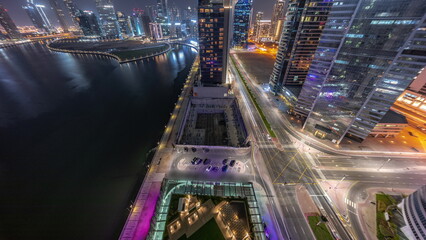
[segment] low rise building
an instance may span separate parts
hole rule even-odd
[[[380,122],[376,124],[376,125],[370,133],[370,136],[377,137],[393,137],[399,134],[404,128],[408,126],[408,123],[406,118],[402,115],[395,112],[391,110],[389,110],[380,121]]]

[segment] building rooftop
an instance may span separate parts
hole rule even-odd
[[[192,97],[187,107],[184,120],[180,128],[176,144],[185,145],[217,146],[238,147],[245,147],[247,144],[247,131],[236,100],[235,98],[204,98]]]
[[[391,123],[406,124],[408,123],[405,116],[399,114],[392,110],[389,110],[383,117],[379,123]]]

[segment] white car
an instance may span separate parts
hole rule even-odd
[[[268,134],[266,135],[268,140],[271,140],[272,139],[270,135]]]
[[[212,169],[213,168],[212,165],[209,165],[206,169],[205,171],[210,172]]]

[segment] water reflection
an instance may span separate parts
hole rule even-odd
[[[121,65],[111,58],[51,52],[40,44],[27,45],[5,49],[0,56],[0,88],[0,190],[2,194],[0,198],[0,239],[116,239],[126,218],[130,196],[138,179],[142,178],[146,153],[155,146],[161,135],[195,55],[188,47],[180,47],[169,53],[150,59]]]

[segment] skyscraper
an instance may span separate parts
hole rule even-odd
[[[141,18],[144,13],[144,11],[143,10],[138,8],[134,8],[133,11],[131,18],[131,23],[133,30],[134,35],[137,36],[141,36],[143,32],[142,23],[142,18]]]
[[[246,47],[248,39],[248,33],[250,26],[252,11],[252,0],[238,0],[238,1],[235,6],[234,17],[234,22],[233,26],[234,30],[233,39],[233,46],[236,47]]]
[[[153,21],[157,18],[158,14],[157,16],[157,10],[155,5],[147,5],[149,6],[145,6],[146,11],[144,12],[150,17],[151,21]]]
[[[149,38],[153,37],[152,36],[150,28],[150,25],[151,21],[150,17],[146,15],[142,15],[142,23],[143,29],[145,36],[145,37]]]
[[[77,18],[77,14],[79,14],[79,11],[74,2],[74,0],[64,0],[64,2],[67,8],[72,20],[74,24],[75,25],[79,25],[78,19]]]
[[[117,18],[120,29],[121,34],[125,36],[132,36],[133,34],[131,22],[128,21],[128,18],[123,12],[117,11]]]
[[[273,41],[277,42],[280,38],[282,33],[282,29],[285,17],[286,11],[286,5],[288,1],[281,0],[277,0],[277,1],[274,5],[273,10],[271,23],[272,23],[271,29],[271,33],[270,34],[273,39]]]
[[[68,32],[68,27],[65,20],[65,16],[62,9],[57,0],[49,0],[51,7],[54,11],[60,25],[64,32]]]
[[[204,85],[218,85],[226,83],[226,79],[230,41],[232,37],[233,9],[233,2],[229,0],[199,0],[198,5],[198,23],[199,35],[200,57],[200,61],[201,83]]]
[[[271,90],[275,93],[280,92],[283,85],[286,86],[302,85],[304,82],[318,44],[330,8],[333,2],[326,0],[308,0],[304,1],[292,0],[289,3],[285,22],[283,28],[275,64],[270,79]]]
[[[253,29],[253,39],[254,41],[258,41],[259,34],[260,30],[260,21],[262,20],[263,16],[263,12],[257,12],[255,16],[255,19]]]
[[[48,33],[53,32],[53,28],[47,16],[44,11],[45,6],[43,5],[38,4],[34,4],[33,0],[27,0],[27,4],[23,6],[23,8],[27,13],[29,17],[33,23],[35,27]]]
[[[270,32],[271,34],[271,27],[272,25],[271,20],[263,19],[258,22],[258,26],[257,41],[260,42],[269,42],[272,40],[271,37]]]
[[[7,9],[5,9],[0,3],[0,23],[5,30],[9,38],[13,39],[17,38],[21,38],[21,35],[17,28],[15,24],[9,15]]]
[[[116,36],[120,35],[119,27],[117,19],[112,0],[95,0],[96,2],[96,7],[99,14],[100,19],[100,23],[103,33],[104,36]]]
[[[195,10],[189,6],[183,10],[183,20],[195,20],[197,18],[197,14]]]
[[[401,229],[404,233],[408,239],[426,239],[426,185],[423,185],[422,187],[402,200],[404,201],[398,206],[402,209],[403,216],[406,226]]]
[[[76,15],[76,19],[82,31],[85,36],[100,36],[102,33],[97,16],[91,11],[86,11],[78,10],[78,12],[74,15]]]
[[[167,0],[157,0],[157,14],[158,16],[156,17],[168,18],[168,4]]]
[[[426,47],[426,0],[342,0],[333,4],[312,64],[295,108],[296,112],[307,117],[303,128],[319,137],[338,143],[346,136],[361,141],[365,138],[386,113],[397,98],[409,85],[425,65]]]

